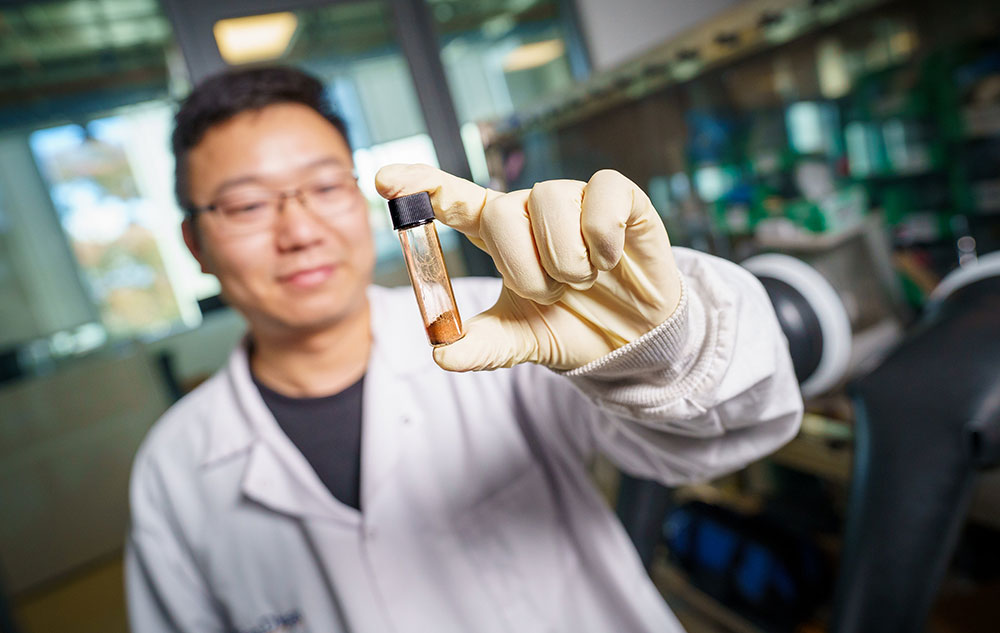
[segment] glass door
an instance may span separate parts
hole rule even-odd
[[[429,109],[418,94],[410,63],[396,36],[394,3],[378,0],[355,0],[325,4],[275,1],[264,3],[212,3],[213,14],[193,10],[190,0],[167,0],[173,19],[190,19],[191,30],[202,35],[183,50],[194,80],[221,69],[273,63],[296,66],[320,78],[327,87],[330,100],[347,124],[360,185],[369,201],[378,262],[375,275],[380,283],[407,283],[398,241],[391,228],[384,200],[374,190],[374,176],[380,166],[395,162],[425,163],[457,171],[438,158],[446,141],[432,138],[424,114]],[[452,273],[462,275],[466,269],[459,253],[460,239],[457,233],[444,229],[441,236]],[[438,99],[451,106],[446,90]],[[247,12],[258,5],[267,12]]]

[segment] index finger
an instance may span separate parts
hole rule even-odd
[[[480,220],[483,209],[488,202],[502,194],[427,165],[421,164],[392,164],[381,168],[376,174],[375,181],[377,191],[384,198],[391,199],[424,191],[428,193],[437,219],[475,240],[480,240]]]

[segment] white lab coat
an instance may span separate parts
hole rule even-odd
[[[127,590],[130,621],[136,633],[310,631],[315,633],[676,632],[682,629],[647,576],[623,528],[592,485],[587,473],[588,459],[599,450],[629,472],[670,484],[722,474],[772,451],[795,434],[803,408],[784,340],[763,289],[749,274],[729,262],[677,248],[676,257],[684,276],[684,306],[673,319],[673,335],[650,334],[617,356],[627,363],[643,358],[650,371],[636,379],[568,378],[534,364],[491,372],[459,374],[441,371],[433,362],[410,289],[370,289],[374,344],[364,386],[360,513],[337,502],[277,424],[251,381],[245,348],[235,349],[227,366],[175,406],[153,427],[136,457],[131,484],[131,525],[127,550]],[[496,280],[457,280],[454,288],[467,317],[491,303],[499,289]]]

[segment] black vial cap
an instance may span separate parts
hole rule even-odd
[[[433,209],[427,191],[388,200],[388,205],[394,230],[399,230],[426,223],[434,219]]]

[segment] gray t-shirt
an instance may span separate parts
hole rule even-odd
[[[253,379],[265,402],[282,429],[306,459],[334,497],[346,505],[360,510],[360,478],[363,377],[339,393],[322,397],[295,398],[281,394]]]

